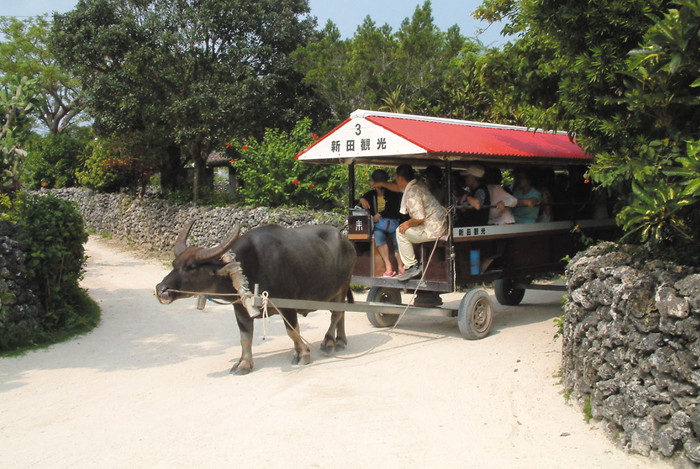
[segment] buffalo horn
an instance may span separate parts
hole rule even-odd
[[[210,260],[219,258],[229,250],[237,239],[239,235],[240,228],[240,224],[236,224],[233,229],[231,234],[225,241],[214,247],[203,249],[197,253],[196,260],[200,262],[206,262]]]
[[[195,221],[191,221],[190,223],[185,226],[178,236],[175,243],[174,248],[174,253],[176,257],[180,255],[187,247],[187,239],[191,229]]]

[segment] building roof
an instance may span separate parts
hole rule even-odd
[[[550,132],[519,127],[459,120],[400,114],[358,110],[337,127],[297,155],[297,159],[309,162],[386,165],[405,163],[425,165],[440,161],[466,162],[473,161],[519,164],[589,164],[593,159],[564,132]]]

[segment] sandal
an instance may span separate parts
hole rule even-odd
[[[386,278],[394,277],[396,274],[396,272],[391,270],[387,270],[389,271],[384,272],[383,277]]]

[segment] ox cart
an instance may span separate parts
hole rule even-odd
[[[583,174],[593,159],[564,133],[538,131],[526,128],[419,116],[358,110],[336,128],[299,154],[296,159],[309,163],[344,164],[349,168],[349,197],[348,236],[358,253],[351,283],[369,288],[367,302],[352,304],[273,299],[278,307],[340,310],[364,312],[375,327],[391,327],[402,313],[456,317],[461,334],[467,339],[480,339],[489,334],[494,312],[488,294],[477,286],[492,282],[497,300],[503,305],[518,305],[527,289],[565,290],[563,285],[532,283],[536,278],[564,272],[564,259],[580,249],[582,236],[604,238],[616,232],[605,200],[597,200]],[[548,222],[474,226],[456,226],[453,206],[449,212],[449,233],[440,239],[415,246],[416,255],[424,267],[421,277],[405,281],[381,276],[384,269],[372,236],[370,215],[356,205],[356,165],[394,167],[407,162],[419,171],[432,164],[442,167],[447,195],[455,191],[452,175],[474,163],[503,170],[522,168],[548,168],[568,189],[551,203],[557,216]],[[458,309],[443,308],[440,294],[466,290]],[[410,305],[402,304],[402,292],[416,292]]]

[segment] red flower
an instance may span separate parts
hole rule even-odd
[[[313,134],[313,138],[314,140],[318,140],[319,137],[318,134]]]
[[[229,160],[230,164],[234,164],[236,161],[235,159],[231,159]]]
[[[297,185],[301,182],[297,179],[296,179],[291,182],[295,185]]]
[[[242,150],[244,151],[246,151],[250,148],[246,145],[242,145]]]
[[[590,180],[589,179],[585,179],[584,182],[585,184],[589,184],[590,182]]]
[[[309,187],[309,189],[314,189],[315,187],[315,185],[314,184],[310,184]]]
[[[229,142],[225,142],[225,146],[228,147],[232,146],[231,145],[231,143]]]

